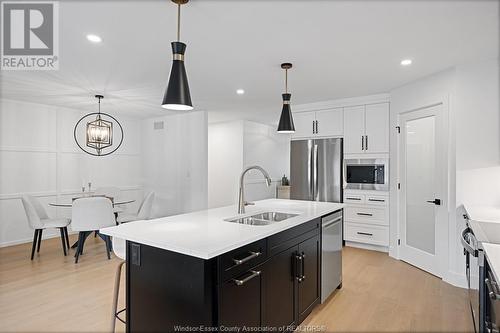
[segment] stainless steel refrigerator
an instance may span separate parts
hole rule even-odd
[[[311,139],[307,140],[291,141],[291,160],[290,171],[291,199],[336,202],[343,202],[343,178],[342,174],[343,166],[343,139]],[[335,290],[342,287],[342,257],[343,235],[343,214],[340,210],[322,218],[321,237],[321,300],[322,304]]]
[[[343,202],[342,172],[343,168],[343,139],[338,138],[336,139],[314,139],[291,141],[290,186],[291,184],[290,195],[291,199],[333,202]]]

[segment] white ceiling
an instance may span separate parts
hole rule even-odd
[[[498,1],[235,1],[191,0],[182,10],[181,40],[187,43],[186,63],[193,102],[198,109],[208,110],[212,121],[241,118],[277,123],[281,107],[284,74],[279,66],[281,62],[290,61],[295,65],[289,74],[289,85],[294,104],[387,92],[391,89],[418,78],[465,62],[498,57],[499,21]],[[88,109],[95,109],[94,93],[104,93],[103,111],[119,115],[147,116],[169,114],[160,105],[170,69],[171,59],[170,42],[175,39],[176,7],[169,0],[154,1],[60,1],[60,71],[1,72],[2,97],[6,98]],[[100,35],[104,41],[98,45],[92,44],[84,37],[89,33]],[[404,58],[413,58],[413,65],[403,68],[399,63]],[[244,88],[247,94],[240,96],[234,92],[238,88]]]

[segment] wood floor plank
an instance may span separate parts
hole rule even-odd
[[[74,265],[73,249],[67,257],[63,257],[59,238],[44,240],[40,252],[30,261],[30,243],[0,249],[0,332],[109,332],[114,276],[119,260],[113,256],[111,260],[107,259],[104,243],[98,238],[89,237],[79,263]],[[343,288],[337,291],[323,304],[317,307],[303,324],[323,327],[325,332],[469,332],[472,327],[465,290],[446,284],[438,278],[403,262],[395,260],[383,253],[345,247],[343,254]],[[124,307],[124,292],[122,288],[119,305],[120,309]],[[125,326],[117,321],[117,332],[124,332]],[[76,240],[75,236],[70,236],[72,242]],[[122,275],[122,287],[124,286],[124,279]]]

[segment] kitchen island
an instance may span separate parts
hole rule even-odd
[[[290,331],[304,319],[320,301],[321,271],[321,218],[342,209],[344,204],[305,201],[271,199],[256,202],[255,206],[249,207],[244,217],[264,212],[277,212],[295,215],[287,219],[262,225],[250,225],[226,221],[238,217],[235,206],[224,207],[146,221],[133,222],[100,230],[103,234],[127,240],[126,304],[127,332],[140,332],[208,331],[217,329],[229,331],[262,329],[272,331]]]

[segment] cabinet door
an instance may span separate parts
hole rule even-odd
[[[366,105],[365,126],[365,130],[366,140],[365,138],[366,151],[370,153],[389,153],[389,103],[382,103],[380,104]]]
[[[295,129],[295,133],[291,137],[296,138],[313,137],[313,125],[315,118],[315,112],[301,112],[299,113],[294,113],[293,118]]]
[[[302,264],[303,279],[298,284],[298,323],[302,322],[312,310],[314,306],[319,303],[320,291],[320,277],[319,273],[320,265],[320,240],[319,235],[307,240],[299,244],[299,255],[303,255]]]
[[[317,131],[317,135],[322,136],[342,136],[344,131],[343,130],[343,108],[336,108],[334,109],[324,110],[320,111],[316,111]]]
[[[229,327],[237,326],[257,327],[261,326],[262,309],[263,281],[264,275],[263,264],[252,269],[233,279],[228,280],[222,284],[220,292],[220,316],[219,325]]]
[[[294,294],[295,269],[294,265],[295,263],[294,259],[297,254],[297,246],[294,246],[272,257],[265,265],[266,276],[265,281],[266,286],[265,303],[264,326],[274,327],[278,328],[293,325],[295,321]]]
[[[363,141],[365,133],[365,106],[356,106],[354,107],[348,107],[344,108],[344,153],[348,154],[351,153],[364,153],[364,145]]]

